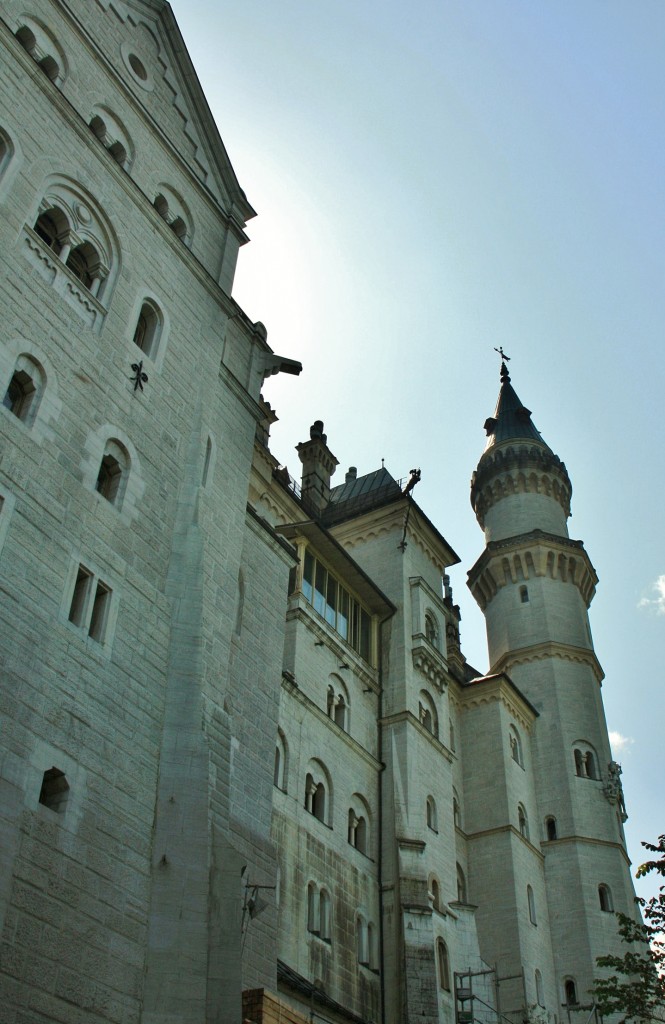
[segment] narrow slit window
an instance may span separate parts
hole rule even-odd
[[[91,617],[89,632],[90,637],[101,643],[104,638],[108,613],[108,609],[110,601],[111,591],[106,585],[99,581],[96,588]]]
[[[82,626],[84,622],[86,608],[93,581],[93,577],[91,573],[82,566],[79,566],[71,602],[69,614],[69,621],[78,626]]]

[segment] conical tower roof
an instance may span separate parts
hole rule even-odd
[[[471,481],[471,502],[479,522],[484,527],[485,512],[505,496],[519,492],[539,492],[553,497],[563,509],[566,517],[570,515],[570,502],[572,487],[564,464],[546,443],[532,421],[530,410],[524,406],[511,384],[509,372],[504,357],[501,364],[501,387],[494,414],[484,424],[487,435],[487,442]]]
[[[531,412],[521,402],[510,381],[510,376],[505,361],[501,363],[501,387],[495,410],[494,415],[486,420],[484,426],[488,437],[484,452],[508,441],[523,441],[534,442],[551,451],[531,420]]]

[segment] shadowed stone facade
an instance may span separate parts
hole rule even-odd
[[[0,787],[0,1022],[225,1024],[317,1020],[363,1024],[586,1020],[595,958],[617,943],[612,907],[631,913],[632,890],[623,836],[620,770],[611,760],[587,611],[598,580],[581,542],[567,537],[571,487],[564,464],[541,439],[503,369],[500,397],[472,485],[472,501],[487,544],[468,581],[487,619],[490,672],[483,676],[467,664],[459,644],[459,616],[446,573],[458,556],[405,487],[384,470],[334,483],[337,462],[320,421],[297,446],[303,474],[297,483],[268,449],[273,412],[260,395],[264,378],[301,367],[270,350],[264,325],[250,321],[231,296],[236,260],[252,210],[235,176],[167,3],[143,0],[7,0],[0,14],[0,300],[3,328],[0,344],[0,634],[2,731]]]

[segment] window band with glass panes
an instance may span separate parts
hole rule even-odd
[[[302,592],[305,598],[333,629],[367,662],[371,664],[371,616],[350,594],[324,566],[307,550],[304,557]]]

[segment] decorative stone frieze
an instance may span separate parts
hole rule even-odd
[[[535,530],[501,541],[490,542],[469,573],[468,584],[483,611],[501,587],[539,577],[547,577],[575,584],[588,608],[593,598],[598,577],[581,542],[546,533],[540,530]]]
[[[422,674],[428,682],[432,684],[442,693],[447,684],[447,666],[444,658],[427,640],[421,637],[416,637],[412,651],[412,655],[414,668]]]
[[[511,494],[524,493],[541,493],[554,498],[561,506],[566,516],[570,516],[570,504],[572,493],[572,486],[564,463],[549,449],[535,445],[529,446],[511,446],[484,454],[471,480],[471,502],[480,526],[484,528],[485,514],[496,502]]]

